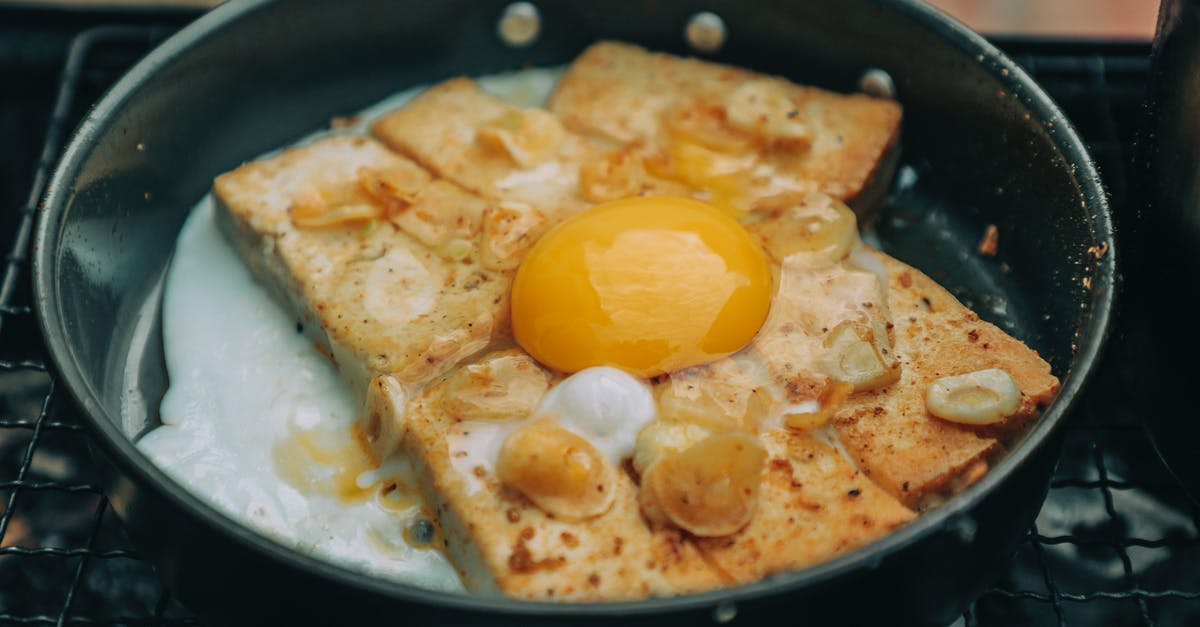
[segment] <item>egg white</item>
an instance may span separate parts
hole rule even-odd
[[[297,332],[295,319],[258,284],[216,226],[214,200],[209,194],[196,205],[180,234],[164,290],[163,342],[170,385],[160,407],[161,426],[144,435],[137,446],[181,485],[238,522],[295,549],[344,566],[426,588],[450,591],[464,590],[453,568],[440,551],[412,547],[404,538],[404,528],[421,513],[423,504],[414,498],[390,501],[380,488],[389,478],[403,477],[410,471],[404,459],[390,458],[378,469],[363,472],[354,479],[358,487],[370,490],[374,496],[351,502],[289,481],[279,464],[278,447],[305,433],[320,442],[346,442],[357,413],[354,396],[329,362],[319,355],[305,335]],[[479,78],[481,87],[520,106],[542,105],[561,74],[561,70],[536,69]],[[420,90],[416,88],[396,95],[361,112],[354,125],[339,132],[363,133],[374,118],[398,107]],[[331,132],[318,131],[297,143],[306,143]]]

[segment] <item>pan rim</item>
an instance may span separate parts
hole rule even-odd
[[[56,372],[106,456],[140,483],[151,487],[174,507],[187,512],[194,521],[263,558],[314,577],[384,596],[399,602],[431,605],[441,609],[521,616],[564,617],[650,615],[707,608],[788,593],[873,567],[905,546],[942,529],[960,519],[1049,441],[1078,401],[1079,393],[1093,372],[1111,328],[1117,286],[1116,253],[1110,209],[1092,158],[1055,103],[1020,67],[981,36],[941,12],[915,0],[870,0],[892,9],[974,57],[1041,123],[1054,123],[1057,128],[1050,138],[1065,163],[1072,165],[1094,240],[1108,243],[1108,252],[1096,262],[1091,295],[1091,318],[1077,329],[1078,347],[1056,398],[1026,433],[1022,442],[974,485],[931,512],[865,546],[825,562],[744,585],[682,596],[634,601],[575,603],[532,601],[433,591],[402,583],[387,581],[295,550],[249,528],[200,498],[152,462],[118,427],[119,423],[99,400],[76,360],[60,305],[58,278],[59,243],[75,176],[87,156],[92,141],[148,77],[239,18],[280,0],[248,0],[222,4],[167,39],[129,70],[102,98],[72,135],[51,178],[35,234],[32,268],[35,308],[40,329]]]

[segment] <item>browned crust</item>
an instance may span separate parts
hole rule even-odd
[[[876,253],[889,272],[889,302],[894,323],[893,342],[903,368],[900,382],[878,391],[855,394],[833,424],[846,450],[871,479],[911,507],[926,494],[940,490],[963,471],[976,465],[999,447],[996,431],[1017,429],[1031,419],[1056,395],[1059,385],[1048,364],[1031,349],[993,325],[982,320],[926,275],[881,253]],[[1009,372],[1023,394],[1018,412],[999,426],[982,429],[956,424],[932,416],[925,410],[924,391],[928,383],[939,377],[965,373],[988,368],[1000,368]]]
[[[772,457],[766,466],[756,515],[745,529],[729,537],[697,539],[697,545],[706,557],[734,583],[748,583],[776,573],[795,570],[821,562],[870,542],[913,519],[915,515],[857,470],[833,448],[807,433],[776,432],[763,437]]]
[[[573,131],[624,144],[661,144],[663,140],[662,117],[679,102],[724,96],[744,81],[763,76],[745,69],[647,51],[637,46],[615,42],[600,42],[590,47],[573,62],[552,95],[548,106]],[[817,88],[792,85],[791,98],[815,133],[811,147],[798,155],[778,158],[780,171],[823,192],[843,200],[855,199],[879,171],[885,155],[898,143],[901,108],[896,102],[857,94],[840,94]]]

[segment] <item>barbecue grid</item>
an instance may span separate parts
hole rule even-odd
[[[131,547],[100,489],[89,482],[88,435],[55,385],[32,313],[26,257],[33,218],[67,131],[122,71],[175,28],[171,26],[127,25],[88,28],[68,39],[56,89],[47,81],[47,102],[53,102],[27,200],[15,214],[0,215],[0,233],[12,234],[10,255],[5,259],[0,296],[0,624],[57,625],[188,625],[197,621],[162,588],[149,564]],[[1200,621],[1200,512],[1154,452],[1130,399],[1122,396],[1128,374],[1112,350],[1067,428],[1065,449],[1043,509],[1014,558],[1009,572],[975,602],[956,625],[1185,625]],[[1148,47],[1140,44],[1071,44],[1012,40],[999,43],[1053,95],[1084,137],[1107,182],[1118,216],[1127,201],[1126,169],[1148,67]],[[0,62],[38,56],[0,38]]]

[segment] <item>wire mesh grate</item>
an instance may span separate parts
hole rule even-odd
[[[121,71],[173,29],[160,26],[91,27],[71,38],[57,82],[46,81],[45,107],[51,112],[38,146],[29,196],[14,218],[0,218],[0,232],[13,234],[0,285],[0,509],[0,623],[23,625],[195,625],[195,619],[162,588],[152,569],[129,543],[99,487],[88,481],[87,433],[57,396],[34,325],[25,264],[32,221],[66,131]],[[1200,622],[1200,573],[1193,566],[1200,555],[1200,513],[1152,450],[1137,414],[1120,394],[1123,372],[1106,363],[1067,428],[1064,452],[1041,513],[1013,558],[1009,572],[972,604],[959,623],[967,625],[1185,625]],[[1118,212],[1127,199],[1125,171],[1148,65],[1146,45],[1061,44],[1013,41],[1000,43],[1052,94],[1087,141],[1108,185]]]

